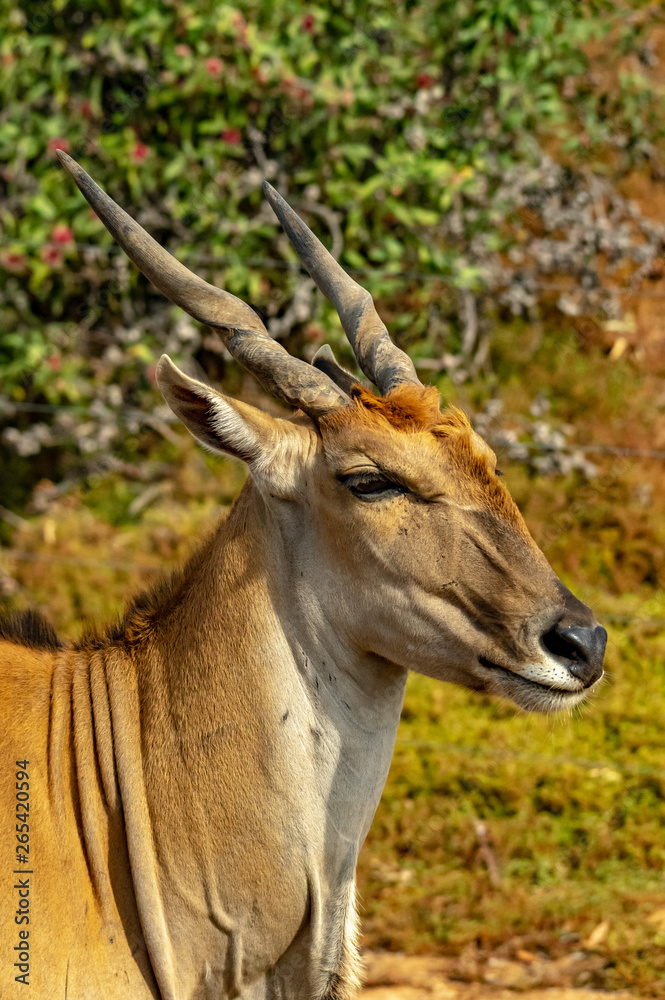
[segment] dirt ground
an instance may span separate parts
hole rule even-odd
[[[496,958],[489,961],[484,972],[484,982],[464,982],[451,978],[452,962],[446,958],[408,956],[390,953],[365,952],[366,985],[361,994],[361,1000],[608,1000],[608,992],[565,985],[570,976],[571,960],[579,962],[575,955],[564,960],[546,962],[535,955],[517,961]],[[623,1000],[639,1000],[635,995],[625,991],[618,991],[611,994]]]

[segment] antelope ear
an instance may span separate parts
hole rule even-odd
[[[199,441],[212,451],[226,453],[244,461],[257,471],[265,474],[280,452],[286,450],[282,446],[302,429],[244,403],[225,396],[208,386],[186,375],[177,368],[167,355],[163,355],[157,365],[156,380],[165,400],[176,415]]]

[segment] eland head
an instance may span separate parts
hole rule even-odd
[[[250,484],[283,534],[299,575],[286,579],[301,617],[324,622],[355,649],[439,679],[507,696],[526,709],[547,712],[579,704],[602,676],[606,634],[589,609],[562,584],[531,537],[520,513],[496,470],[496,456],[457,408],[441,409],[435,388],[421,385],[410,358],[393,344],[368,292],[352,280],[275,189],[265,182],[263,191],[307,271],[335,307],[361,370],[382,394],[376,395],[337,364],[329,347],[320,349],[311,365],[292,357],[270,337],[258,315],[244,302],[191,273],[116,205],[66,153],[59,151],[60,159],[106,227],[137,266],[166,297],[218,332],[231,354],[273,395],[303,412],[290,420],[273,417],[185,375],[164,354],[157,369],[157,383],[172,410],[204,447],[242,459],[250,469]]]

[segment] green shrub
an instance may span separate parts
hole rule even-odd
[[[480,291],[490,283],[489,263],[509,245],[508,206],[496,199],[501,183],[515,165],[540,162],[537,136],[555,135],[580,147],[580,120],[593,120],[598,147],[581,144],[585,156],[601,155],[614,138],[607,97],[585,86],[585,41],[618,29],[626,46],[636,48],[646,28],[624,23],[610,3],[563,0],[462,0],[401,5],[386,0],[348,1],[305,7],[294,0],[190,5],[142,0],[25,2],[20,9],[5,0],[0,7],[0,218],[0,396],[4,401],[4,451],[30,457],[49,447],[54,457],[39,470],[57,478],[114,450],[130,457],[143,446],[138,412],[155,404],[150,367],[165,347],[179,358],[193,356],[212,376],[225,374],[219,346],[164,302],[126,261],[59,165],[54,150],[65,147],[162,242],[204,276],[251,302],[295,351],[324,334],[342,344],[337,320],[303,284],[291,251],[260,195],[260,181],[266,176],[281,188],[329,243],[343,248],[341,260],[370,286],[399,340],[417,357],[434,358],[462,349],[461,307],[449,287]],[[626,163],[657,137],[654,104],[642,81],[626,80],[611,102],[610,112],[622,123],[621,154]],[[281,322],[298,286],[304,298],[307,323]],[[57,445],[78,445],[66,463]],[[68,414],[47,409],[73,405]]]

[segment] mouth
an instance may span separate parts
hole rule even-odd
[[[551,682],[542,682],[525,676],[491,661],[483,656],[479,656],[479,663],[490,675],[485,679],[489,689],[494,689],[495,693],[508,696],[521,707],[531,711],[546,713],[573,707],[585,699],[589,692],[589,688],[560,687]]]

